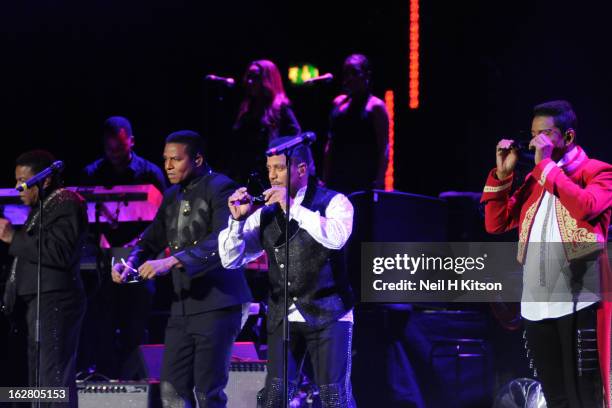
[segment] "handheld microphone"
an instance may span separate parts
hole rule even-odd
[[[43,181],[48,177],[54,174],[58,173],[62,171],[64,167],[64,163],[61,161],[55,161],[52,165],[43,170],[26,181],[20,184],[15,189],[20,192],[24,191]]]
[[[499,149],[504,150],[509,150],[514,149],[519,151],[520,152],[524,152],[529,150],[533,150],[534,149],[529,147],[530,141],[531,140],[513,140],[511,144],[510,143],[507,147],[501,148]]]
[[[535,150],[532,148],[530,148],[530,140],[514,140],[510,147],[518,150],[521,152],[525,152],[529,150]]]
[[[519,164],[526,165],[532,165],[534,160],[534,154],[533,150],[536,150],[532,147],[530,147],[530,140],[521,139],[523,140],[513,140],[511,144],[508,147],[500,149],[506,151],[511,150],[515,150],[518,155],[519,159]]]
[[[235,85],[235,81],[233,78],[229,77],[223,77],[210,74],[205,77],[207,81],[220,83],[229,87],[233,87]]]
[[[267,156],[272,156],[276,155],[283,154],[287,151],[292,149],[297,146],[303,144],[310,144],[316,141],[316,136],[314,132],[305,132],[300,135],[293,138],[288,141],[277,146],[269,149],[265,152]]]
[[[327,73],[317,77],[309,79],[305,81],[304,80],[304,85],[312,85],[316,83],[328,83],[332,81],[334,77],[332,73]]]
[[[245,204],[264,204],[266,200],[265,201],[265,197],[262,193],[261,195],[249,197],[245,197],[244,199],[240,200],[233,201],[232,204],[235,206],[237,206]]]

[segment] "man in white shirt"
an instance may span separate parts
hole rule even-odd
[[[489,174],[482,199],[485,204],[485,224],[488,232],[499,233],[518,227],[519,231],[518,259],[524,266],[523,290],[521,312],[524,319],[528,355],[532,360],[537,378],[541,381],[548,407],[600,407],[609,400],[610,328],[609,298],[609,289],[599,285],[609,283],[610,268],[605,249],[612,205],[612,168],[609,164],[588,158],[586,154],[576,143],[576,115],[567,101],[552,101],[535,106],[531,130],[532,136],[530,147],[535,150],[535,167],[518,189],[511,195],[512,175],[519,156],[511,139],[498,142],[496,154],[497,166]]]
[[[237,268],[266,252],[269,260],[269,273],[270,292],[268,310],[268,370],[264,407],[282,407],[282,395],[284,290],[284,275],[288,268],[290,340],[288,361],[290,388],[290,395],[295,391],[297,378],[307,351],[313,368],[314,381],[318,386],[323,407],[353,407],[350,377],[352,329],[353,323],[353,297],[341,251],[352,232],[353,207],[344,195],[318,186],[312,176],[315,166],[308,146],[299,146],[291,154],[291,175],[289,239],[289,269],[285,263],[285,225],[287,169],[285,155],[268,156],[267,165],[271,188],[264,192],[265,206],[255,211],[251,197],[244,187],[239,189],[227,200],[231,213],[228,227],[219,234],[219,252],[224,268]],[[272,147],[284,142],[284,137],[273,142]]]

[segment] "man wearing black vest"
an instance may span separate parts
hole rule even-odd
[[[226,406],[227,398],[223,390],[227,384],[232,345],[240,329],[242,305],[252,298],[242,270],[226,270],[221,266],[218,253],[217,237],[230,214],[227,207],[227,199],[236,186],[227,176],[212,172],[205,162],[201,137],[195,132],[186,130],[173,133],[167,137],[164,152],[164,167],[172,187],[166,190],[162,203],[152,223],[145,231],[124,265],[116,264],[113,270],[113,280],[118,283],[129,281],[136,276],[146,280],[172,272],[174,292],[170,315],[165,336],[165,348],[161,376],[161,394],[163,407],[178,408],[195,406],[196,401],[200,408],[221,408]],[[154,258],[167,247],[170,254],[160,260]]]
[[[289,233],[289,294],[290,350],[288,358],[290,396],[295,390],[297,376],[307,351],[312,364],[315,382],[318,386],[323,407],[353,407],[350,377],[352,328],[353,324],[353,298],[341,251],[352,232],[353,208],[345,195],[317,186],[313,177],[314,167],[311,151],[306,145],[295,148],[291,158],[291,194]],[[219,249],[222,262],[226,268],[238,268],[261,255],[265,250],[269,260],[269,275],[270,291],[268,315],[268,373],[266,383],[265,407],[282,407],[283,333],[284,297],[283,293],[285,266],[284,219],[287,176],[286,159],[284,155],[268,156],[267,165],[271,188],[264,192],[265,206],[253,213],[252,199],[244,187],[239,189],[227,200],[231,214],[228,227],[219,234]],[[271,147],[284,142],[286,138],[278,138]]]

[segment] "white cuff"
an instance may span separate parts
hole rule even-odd
[[[235,220],[230,214],[228,224],[229,231],[229,235],[236,236],[241,236],[243,233],[244,226],[246,221],[241,221]]]

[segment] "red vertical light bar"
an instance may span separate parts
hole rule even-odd
[[[410,0],[409,29],[409,109],[417,109],[419,106],[419,0]]]
[[[394,94],[392,90],[387,90],[385,93],[385,103],[389,119],[388,152],[388,162],[385,174],[384,187],[385,191],[394,191]]]

